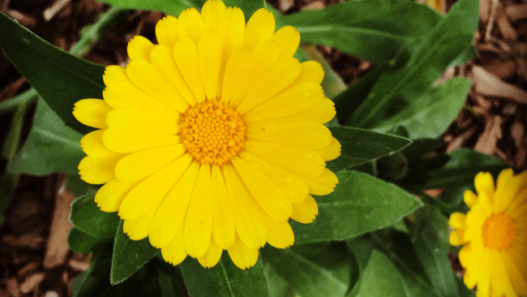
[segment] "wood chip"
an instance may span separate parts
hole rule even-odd
[[[513,21],[515,21],[527,18],[527,3],[523,3],[525,4],[517,4],[509,5],[509,6],[505,8],[505,12],[509,18]]]
[[[43,17],[46,22],[50,21],[53,17],[65,7],[70,1],[71,0],[56,0],[58,1],[54,2],[52,6],[46,9],[43,13]]]
[[[25,247],[33,249],[38,249],[43,247],[45,243],[45,238],[44,238],[40,236],[35,236],[35,234],[24,234],[18,237],[10,234],[3,236],[2,241],[14,247]]]
[[[504,106],[502,110],[502,113],[505,115],[512,115],[516,114],[516,112],[518,107],[517,103],[513,102],[507,102]]]
[[[67,236],[72,227],[71,223],[69,221],[70,205],[73,201],[75,197],[73,194],[66,189],[64,176],[63,176],[59,185],[61,185],[57,191],[55,202],[55,208],[52,221],[45,257],[43,262],[43,266],[48,269],[63,264],[69,250],[67,243]]]
[[[473,127],[467,130],[458,136],[448,145],[446,149],[446,153],[452,152],[453,151],[461,147],[465,141],[469,139],[476,132],[477,128],[476,126]]]
[[[514,41],[518,39],[518,35],[515,30],[510,23],[504,11],[501,6],[499,6],[497,14],[496,23],[502,35],[503,39],[511,41]]]
[[[509,84],[504,82],[481,67],[474,65],[472,68],[473,79],[475,84],[475,91],[481,94],[489,96],[493,96],[513,100],[523,104],[527,104],[527,92],[514,85]]]
[[[512,79],[517,73],[517,64],[514,60],[510,60],[508,61],[494,61],[490,64],[482,65],[483,68],[488,72],[494,75],[503,80],[505,80]]]
[[[493,155],[495,153],[497,145],[497,141],[502,138],[502,133],[501,126],[503,122],[502,118],[498,116],[494,116],[496,117],[491,117],[486,121],[485,128],[484,132],[480,136],[474,148],[475,150],[489,155]]]
[[[35,272],[39,265],[37,262],[31,262],[27,264],[24,267],[19,270],[18,269],[17,275],[22,278],[23,278],[32,273]]]
[[[75,270],[81,271],[85,271],[89,269],[90,265],[88,262],[79,261],[75,259],[71,259],[68,264],[69,264],[69,266]]]
[[[1,289],[0,290],[0,297],[10,297],[9,292],[7,290]]]
[[[294,0],[283,0],[279,1],[279,8],[281,12],[285,12],[287,11],[294,6]]]
[[[19,297],[20,296],[20,292],[18,286],[17,280],[14,278],[10,278],[6,280],[6,284],[7,290],[11,296],[15,297]]]
[[[489,20],[491,4],[491,0],[481,0],[479,1],[480,7],[480,15],[481,21],[485,23],[486,22]]]
[[[39,285],[45,277],[45,275],[43,272],[39,272],[32,275],[27,278],[26,279],[20,286],[20,291],[23,293],[29,293]]]
[[[302,7],[301,8],[302,12],[304,10],[316,10],[321,9],[325,7],[324,3],[321,1],[314,1]]]
[[[49,291],[45,293],[44,297],[59,297],[59,294],[57,292],[53,291]]]
[[[492,33],[494,26],[496,18],[499,5],[499,0],[492,0],[492,2],[489,19],[486,29],[485,34],[485,40],[491,40],[492,38]]]

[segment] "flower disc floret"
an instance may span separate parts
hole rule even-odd
[[[217,165],[222,165],[228,162],[243,150],[245,142],[246,126],[242,119],[241,115],[236,111],[234,107],[226,103],[215,100],[209,100],[191,107],[183,114],[179,122],[181,142],[189,154],[198,162],[202,164]]]
[[[500,251],[506,250],[510,246],[514,240],[517,232],[515,224],[511,216],[502,212],[493,214],[485,220],[485,223],[483,224],[482,231],[483,242],[486,247]]]

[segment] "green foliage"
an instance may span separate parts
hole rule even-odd
[[[236,297],[241,296],[270,297],[268,286],[264,273],[263,266],[260,259],[253,268],[242,270],[234,265],[226,253],[224,253],[218,264],[212,268],[208,269],[204,268],[194,259],[188,258],[180,265],[185,283],[190,295],[194,297],[221,296],[225,296]]]
[[[77,166],[82,158],[85,156],[80,147],[81,134],[66,126],[56,113],[52,110],[44,100],[39,100],[33,121],[33,125],[27,140],[21,149],[10,162],[8,168],[11,173],[21,173],[37,175],[44,175],[56,172],[77,173]]]
[[[337,173],[339,184],[333,193],[317,199],[319,214],[314,222],[307,225],[291,222],[295,235],[295,244],[336,240],[344,240],[375,230],[386,227],[415,210],[422,204],[405,191],[394,185],[381,180],[364,173],[353,171],[342,171]]]
[[[38,92],[47,103],[68,126],[82,133],[87,133],[90,129],[77,121],[72,115],[73,105],[76,101],[86,98],[102,98],[103,83],[102,78],[104,67],[76,57],[50,44],[22,26],[4,14],[0,12],[0,46],[4,52],[26,79]]]
[[[74,226],[74,227],[83,232],[97,238],[111,238],[115,237],[116,231],[119,224],[120,220],[116,213],[107,213],[103,212],[99,209],[94,201],[94,194],[88,194],[78,198],[72,203],[71,208],[70,220]]]

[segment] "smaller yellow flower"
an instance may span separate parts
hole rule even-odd
[[[454,213],[450,216],[449,225],[454,229],[450,236],[449,242],[455,246],[464,245],[459,254],[459,259],[465,270],[463,279],[467,287],[471,289],[477,286],[477,296],[513,297],[527,296],[527,172],[514,176],[512,169],[506,169],[499,174],[496,187],[490,173],[480,172],[475,178],[475,186],[477,195],[468,189],[464,194],[464,201],[470,208],[469,212],[465,215],[461,213]]]

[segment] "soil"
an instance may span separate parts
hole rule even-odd
[[[519,168],[527,169],[527,137],[526,133],[527,111],[527,1],[513,0],[480,0],[480,23],[474,42],[479,54],[478,58],[465,64],[447,70],[441,79],[446,79],[456,76],[464,76],[473,80],[474,84],[467,98],[465,107],[443,135],[446,143],[440,150],[447,152],[463,147],[471,148],[487,154],[496,156]],[[71,280],[89,267],[89,255],[75,254],[68,249],[65,238],[71,226],[67,220],[69,205],[75,196],[65,188],[64,175],[56,174],[42,177],[21,175],[5,214],[5,221],[0,227],[0,296],[71,296]],[[19,21],[23,25],[51,43],[66,50],[70,49],[79,38],[79,32],[83,27],[96,21],[98,15],[109,9],[108,5],[91,0],[0,0],[0,11]],[[131,11],[126,19],[115,27],[84,57],[89,60],[104,65],[116,64],[123,65],[127,64],[126,45],[133,36],[139,34],[154,40],[154,26],[163,14],[156,12],[143,12]],[[372,65],[328,47],[319,47],[320,51],[348,85],[372,69]],[[29,85],[0,50],[0,103],[28,89]],[[332,0],[317,1],[299,0],[271,0],[270,3],[284,13],[292,13],[308,9],[317,9],[342,1]],[[12,116],[3,113],[0,117],[0,140],[4,141],[9,132]],[[21,137],[27,137],[34,109],[30,108],[26,113]],[[428,0],[441,11],[447,11],[452,4],[450,0]],[[1,159],[0,164],[0,174],[4,173],[7,160]]]

